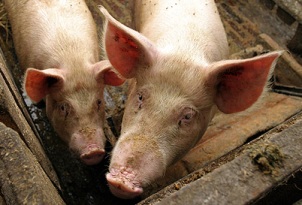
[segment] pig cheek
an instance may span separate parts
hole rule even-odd
[[[201,138],[205,132],[208,124],[208,120],[202,112],[191,124],[186,126],[180,130],[180,134],[178,138],[175,139],[175,144],[179,145],[179,149],[175,149],[175,156],[174,154],[172,161],[171,165],[172,164],[176,162],[184,156],[190,149],[194,147]]]
[[[202,137],[207,129],[209,123],[212,117],[211,113],[210,115],[211,110],[208,110],[201,112],[195,124],[193,125],[192,130],[193,130],[192,135],[192,146],[191,148],[197,144],[198,142]]]
[[[132,123],[136,122],[136,121],[140,114],[139,112],[139,108],[137,107],[135,102],[131,102],[133,101],[132,99],[128,99],[128,101],[125,107],[122,123],[122,132],[123,130],[127,130],[134,124]]]
[[[46,100],[46,114],[51,124],[55,131],[64,142],[68,144],[70,141],[70,136],[69,131],[71,129],[69,128],[74,126],[73,123],[67,121],[66,117],[64,114],[63,116],[60,110],[59,110],[56,102],[50,97],[49,96]],[[72,113],[71,111],[69,114],[69,118]]]
[[[96,119],[98,125],[101,126],[103,126],[105,119],[105,107],[104,103],[101,103],[101,105],[98,104],[97,109],[92,112],[92,118],[97,117],[97,121]],[[94,114],[97,113],[97,115]]]
[[[62,128],[62,124],[58,123],[58,120],[56,116],[55,103],[53,99],[51,97],[47,96],[46,101],[46,115],[48,119],[49,120],[51,125],[54,129],[55,131],[59,136],[66,144],[67,141],[68,140],[61,136],[67,136],[64,134],[66,134]]]

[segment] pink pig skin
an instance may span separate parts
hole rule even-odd
[[[104,84],[115,85],[120,85],[123,81],[112,70],[109,61],[99,61],[99,48],[96,27],[90,12],[87,7],[84,0],[5,0],[5,5],[12,28],[13,38],[16,52],[21,66],[26,72],[24,82],[24,87],[27,94],[32,101],[38,102],[45,98],[47,115],[52,125],[58,134],[81,159],[85,164],[90,165],[95,164],[101,161],[105,153],[104,146],[106,140],[103,132],[104,110],[103,90]]]
[[[135,13],[136,27],[139,32],[133,30],[116,21],[104,8],[100,8],[107,20],[104,35],[105,48],[108,58],[113,66],[126,78],[131,79],[131,84],[122,124],[121,135],[113,150],[109,170],[106,176],[110,188],[113,194],[122,198],[132,198],[141,194],[144,188],[151,184],[164,175],[167,167],[178,160],[185,154],[200,140],[213,116],[216,108],[225,113],[231,113],[243,111],[253,105],[263,93],[278,58],[282,52],[273,52],[260,56],[243,60],[226,60],[228,53],[228,45],[225,32],[223,27],[214,0],[208,0],[178,0],[140,0],[136,2]]]

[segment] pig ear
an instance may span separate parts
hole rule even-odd
[[[104,79],[104,83],[107,85],[116,86],[122,85],[124,83],[125,79],[117,74],[117,72],[111,67],[109,67],[109,68],[105,70],[103,75]]]
[[[239,112],[249,108],[252,104],[256,102],[261,95],[267,84],[267,82],[275,66],[277,59],[283,52],[273,52],[265,55],[243,60],[230,60],[218,62],[212,65],[216,68],[211,67],[214,71],[210,73],[209,80],[210,84],[216,86],[216,91],[215,102],[218,107],[222,112],[226,113],[230,113]]]
[[[30,99],[34,102],[38,102],[40,101],[53,90],[60,89],[62,88],[64,83],[64,79],[62,74],[60,70],[56,69],[51,69],[39,70],[32,68],[28,68],[26,72],[24,84],[25,90]]]
[[[104,60],[97,63],[93,66],[96,74],[96,78],[97,82],[104,82],[104,84],[114,86],[118,86],[124,83],[125,79],[118,74],[113,68],[111,64],[110,64],[108,60]]]
[[[106,18],[106,22],[104,30],[104,42],[106,54],[112,65],[123,77],[127,78],[131,78],[135,76],[137,70],[140,66],[147,67],[151,65],[152,60],[155,56],[157,52],[154,45],[145,37],[141,34],[125,26],[116,20],[109,14],[105,8],[101,7],[100,8],[101,11]]]

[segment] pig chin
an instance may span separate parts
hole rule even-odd
[[[89,165],[93,165],[97,164],[102,161],[105,155],[104,144],[105,138],[101,131],[96,130],[98,131],[91,131],[88,133],[82,132],[78,132],[72,135],[71,140],[69,144],[70,149],[74,152],[76,153],[76,154],[84,164]]]
[[[152,182],[164,175],[166,167],[164,156],[160,151],[158,144],[154,141],[147,137],[130,137],[127,139],[121,139],[117,144],[113,151],[109,171],[106,176],[107,181],[110,189],[112,193],[116,196],[120,198],[128,199],[137,197],[143,193],[143,188],[147,186]],[[149,146],[141,146],[145,144]],[[142,143],[143,140],[146,143]]]

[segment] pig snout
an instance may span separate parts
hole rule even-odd
[[[109,169],[109,173],[107,173],[106,178],[110,189],[112,193],[116,196],[120,198],[128,199],[137,197],[143,193],[143,188],[158,178],[162,177],[164,174],[166,166],[164,156],[161,150],[159,145],[153,140],[149,137],[143,136],[129,136],[127,137],[122,137],[117,143],[113,151],[113,152]]]
[[[104,131],[98,130],[94,131],[86,132],[82,131],[72,135],[71,141],[70,141],[69,145],[70,149],[76,153],[80,158],[80,159],[84,164],[89,165],[93,165],[97,164],[102,161],[105,155],[105,148],[104,150],[105,138],[103,132]]]
[[[105,154],[105,150],[96,144],[90,144],[83,150],[81,155],[80,156],[81,161],[87,165],[93,165],[99,163],[103,159]]]
[[[106,178],[108,182],[110,190],[114,195],[120,198],[128,199],[135,198],[135,197],[140,195],[143,191],[143,189],[138,181],[135,180],[135,175],[131,170],[121,166],[120,170],[112,169],[111,169],[110,173],[106,173]]]

